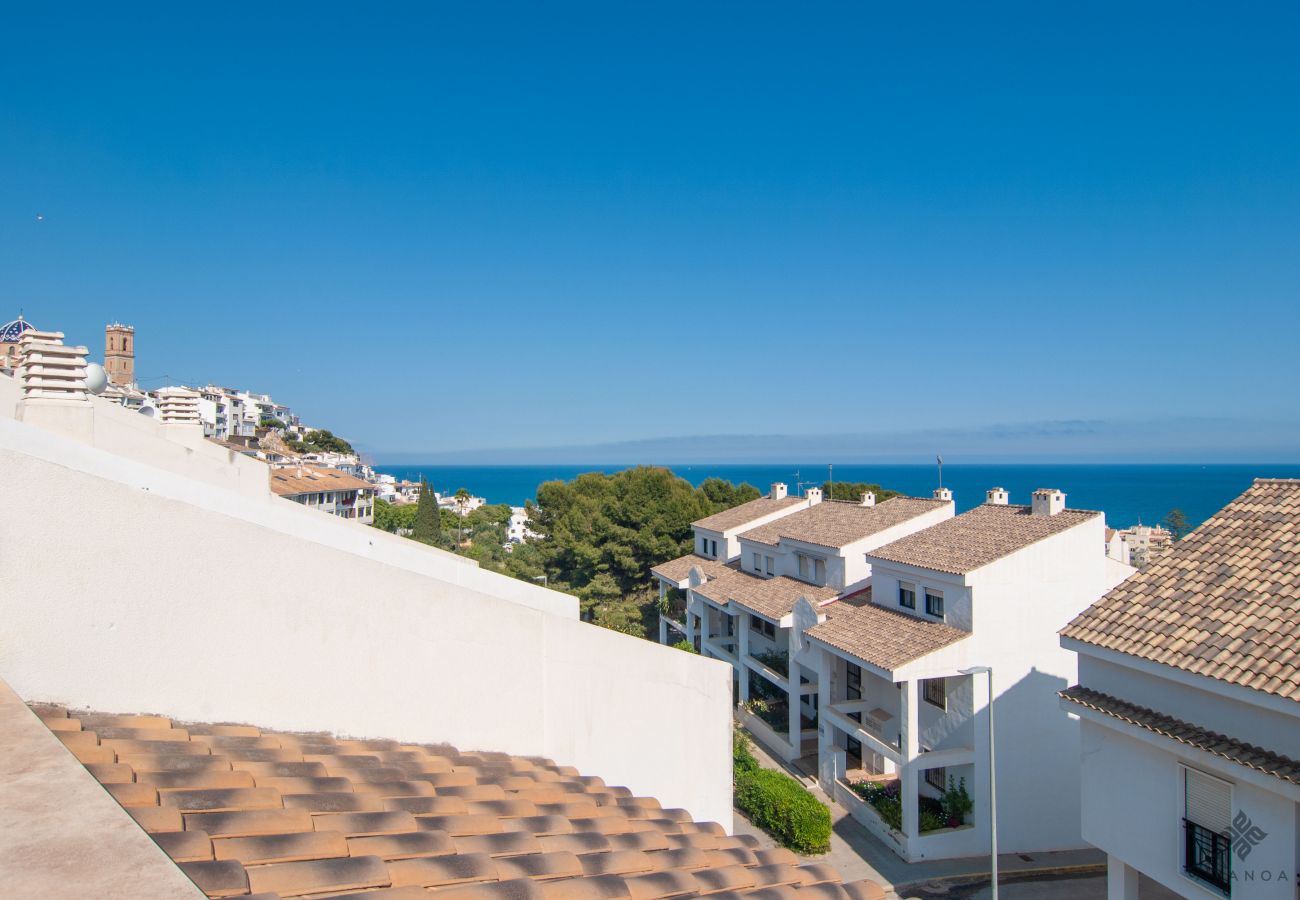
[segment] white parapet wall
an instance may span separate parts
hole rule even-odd
[[[0,524],[0,674],[23,699],[120,712],[154,712],[180,719],[245,722],[276,729],[311,730],[546,756],[731,828],[730,668],[721,663],[579,622],[574,598],[478,569],[457,557],[283,501],[270,501],[213,485],[205,458],[200,479],[177,474],[182,464],[155,445],[125,456],[11,418],[0,409],[0,464],[8,504]],[[141,460],[165,456],[165,469]],[[136,441],[166,441],[140,431]]]

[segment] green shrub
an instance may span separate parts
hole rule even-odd
[[[733,730],[733,778],[738,779],[743,775],[751,773],[760,768],[758,761],[751,751],[749,737],[736,726]]]
[[[695,654],[700,653],[689,640],[683,639],[672,645],[671,646],[676,649]]]
[[[785,847],[803,854],[825,853],[830,847],[831,821],[829,811],[798,782],[784,773],[760,768],[742,773],[738,767],[735,776],[735,798],[737,806],[757,825]]]
[[[941,802],[944,815],[948,825],[954,827],[965,823],[967,817],[973,811],[973,800],[966,789],[964,777],[958,783],[950,775],[948,787],[944,794]]]

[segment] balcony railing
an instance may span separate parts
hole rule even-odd
[[[1185,839],[1184,870],[1191,876],[1217,889],[1226,896],[1230,894],[1231,882],[1230,855],[1231,839],[1226,835],[1215,832],[1190,820],[1184,819]]]

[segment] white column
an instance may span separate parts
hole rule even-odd
[[[1108,900],[1138,900],[1139,894],[1139,875],[1138,871],[1112,855],[1107,856],[1107,894]]]
[[[695,613],[697,606],[693,593],[688,592],[688,600],[686,608],[684,626],[686,640],[693,645],[695,641],[696,634],[695,623]]]
[[[746,663],[750,656],[749,647],[749,639],[748,614],[742,614],[737,617],[737,657],[738,661],[737,672],[739,681],[738,702],[743,703],[749,701],[749,669]]]
[[[790,640],[791,629],[785,629],[785,635],[787,666],[787,694],[789,706],[789,737],[793,752],[793,758],[798,759],[802,754],[801,719],[801,698],[799,690],[799,667],[794,658]]]
[[[905,681],[901,692],[902,736],[901,753],[902,757],[900,795],[902,806],[902,823],[904,836],[911,841],[919,835],[918,805],[918,771],[916,767],[919,754],[919,696],[917,679]]]
[[[812,652],[816,653],[818,682],[818,762],[818,770],[823,790],[833,795],[833,785],[827,783],[828,772],[832,780],[840,774],[834,771],[834,765],[830,765],[835,748],[834,743],[834,728],[830,723],[827,714],[832,702],[831,672],[834,666],[834,658],[827,651],[814,644]]]
[[[667,623],[662,613],[660,613],[659,620],[659,642],[662,644],[667,644],[668,636],[668,628]]]

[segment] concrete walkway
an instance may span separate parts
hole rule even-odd
[[[908,863],[848,814],[844,808],[832,802],[813,780],[788,767],[750,735],[754,754],[764,767],[783,771],[795,777],[830,810],[832,819],[831,851],[823,856],[805,857],[808,861],[825,862],[834,866],[846,882],[866,878],[874,880],[901,897],[921,896],[941,892],[949,885],[987,882],[990,874],[989,856]],[[1080,876],[1102,874],[1105,870],[1105,856],[1100,850],[1086,849],[1028,854],[999,854],[999,882],[1070,873]],[[735,815],[736,832],[753,834],[766,847],[775,846],[774,842],[737,811]]]

